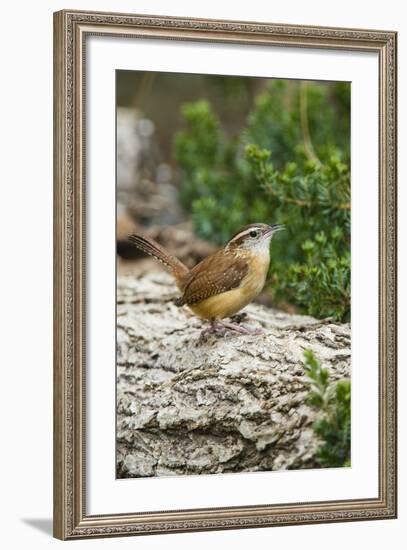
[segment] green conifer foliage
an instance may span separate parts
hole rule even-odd
[[[311,350],[306,350],[304,354],[305,360],[305,371],[310,384],[310,390],[308,396],[308,403],[323,414],[321,418],[313,424],[313,428],[321,442],[316,455],[317,459],[322,466],[329,467],[336,467],[351,466],[350,452],[351,448],[351,384],[349,379],[343,379],[333,384],[329,380],[329,372],[326,368],[322,367]]]
[[[286,224],[286,231],[279,233],[272,243],[269,288],[276,306],[287,303],[304,312],[320,318],[329,317],[342,321],[350,320],[350,178],[349,117],[350,86],[347,82],[326,84],[273,80],[264,92],[257,97],[245,127],[238,136],[231,137],[226,134],[210,103],[204,100],[184,105],[182,113],[186,126],[175,135],[175,156],[181,171],[181,200],[184,208],[191,213],[195,228],[199,236],[221,244],[243,225],[257,221]]]

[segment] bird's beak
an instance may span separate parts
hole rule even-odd
[[[276,232],[283,230],[285,230],[285,226],[281,224],[273,224],[275,225],[270,225],[265,234],[267,237],[275,233]]]

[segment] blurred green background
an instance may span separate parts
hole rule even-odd
[[[166,228],[163,239],[170,228],[181,227],[188,235],[188,244],[207,242],[209,246],[222,245],[243,225],[255,222],[284,223],[287,230],[278,234],[272,242],[270,271],[266,293],[270,298],[266,303],[292,311],[304,312],[319,318],[331,317],[341,321],[350,320],[350,84],[345,82],[322,82],[222,76],[125,71],[117,71],[117,158],[118,241],[133,224],[150,232],[159,240],[159,226]],[[182,255],[184,248],[173,246],[171,252]]]

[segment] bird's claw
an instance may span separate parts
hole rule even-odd
[[[225,337],[228,331],[236,332],[240,334],[251,335],[262,334],[262,330],[258,328],[251,328],[235,323],[224,321],[212,321],[210,326],[206,328],[202,331],[200,336],[200,340],[204,338],[207,334],[215,334],[217,333]]]

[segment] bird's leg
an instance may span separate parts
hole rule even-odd
[[[201,338],[207,334],[216,333],[220,333],[224,334],[226,331],[226,327],[224,327],[223,323],[217,320],[210,320],[210,326],[204,329],[201,333],[200,338]]]
[[[221,321],[221,325],[227,329],[243,334],[260,334],[262,333],[261,329],[254,329],[238,324],[226,321]]]
[[[200,335],[200,339],[209,334],[219,333],[224,335],[228,330],[247,335],[259,334],[263,333],[261,329],[253,329],[239,324],[226,321],[212,320],[210,322],[210,326],[206,328],[202,331]]]

